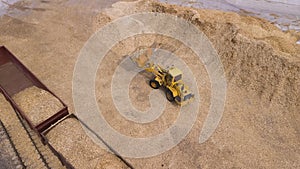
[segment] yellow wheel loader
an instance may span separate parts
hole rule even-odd
[[[187,85],[185,85],[182,79],[183,74],[181,70],[173,66],[171,68],[167,69],[162,68],[160,65],[155,64],[151,62],[149,62],[149,60],[152,55],[153,49],[151,48],[145,49],[141,49],[139,48],[132,54],[131,59],[137,66],[144,69],[145,71],[150,72],[154,74],[154,78],[149,81],[149,84],[152,88],[157,89],[163,86],[166,90],[166,98],[171,102],[175,101],[177,104],[181,105],[185,105],[194,99],[194,94],[192,94]]]

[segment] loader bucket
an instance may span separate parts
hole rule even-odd
[[[162,45],[163,44],[154,42],[150,47],[144,46],[137,47],[135,51],[130,54],[131,57],[130,57],[133,62],[140,68],[144,68],[149,62],[151,57],[156,49],[161,48]]]
[[[149,62],[150,58],[151,57],[153,52],[152,48],[140,47],[136,49],[131,55],[131,57],[130,57],[133,62],[140,68],[146,67],[144,66]]]

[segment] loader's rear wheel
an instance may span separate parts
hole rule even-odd
[[[168,89],[167,88],[166,95],[166,99],[167,97],[168,101],[173,102],[175,98],[174,97],[172,92]]]
[[[150,80],[149,85],[154,89],[158,89],[160,86],[159,82],[155,80]]]

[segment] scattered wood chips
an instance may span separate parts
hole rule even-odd
[[[24,89],[23,91],[22,91],[14,95],[13,98],[16,103],[19,107],[32,122],[35,125],[37,125],[55,114],[63,108],[63,106],[61,102],[54,96],[50,93],[46,91],[35,86]]]

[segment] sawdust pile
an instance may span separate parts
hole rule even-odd
[[[35,86],[33,86],[25,89],[18,93],[13,96],[13,98],[16,103],[19,107],[26,115],[32,122],[35,125],[37,125],[55,114],[59,111],[64,107],[60,101],[58,99],[48,92]]]
[[[99,28],[106,23],[119,17],[140,12],[156,12],[172,14],[185,19],[197,26],[202,31],[203,31],[212,43],[221,58],[226,74],[228,82],[235,85],[243,90],[256,94],[264,104],[271,105],[272,103],[278,104],[287,110],[298,119],[300,118],[298,111],[300,100],[299,93],[300,95],[300,45],[295,44],[300,38],[300,33],[293,31],[283,32],[269,22],[263,19],[254,17],[238,15],[237,13],[189,8],[149,1],[140,0],[133,2],[120,2],[113,5],[113,7],[98,15],[95,20],[94,25],[95,30]]]
[[[110,93],[111,79],[116,67],[123,60],[122,56],[134,51],[137,47],[151,45],[154,40],[166,45],[164,49],[172,51],[179,57],[183,59],[195,74],[202,100],[201,112],[189,135],[178,145],[165,153],[149,158],[135,159],[125,158],[136,168],[300,168],[300,125],[300,96],[300,46],[295,44],[300,38],[299,33],[293,31],[283,32],[270,23],[263,19],[240,15],[236,13],[197,9],[164,4],[150,1],[141,0],[133,2],[118,2],[95,17],[93,24],[85,23],[86,19],[71,9],[51,2],[43,5],[51,7],[49,11],[37,11],[32,15],[28,15],[24,23],[4,16],[0,29],[1,43],[7,46],[14,53],[54,91],[66,102],[72,113],[74,109],[72,105],[72,76],[78,53],[88,38],[95,31],[116,18],[138,12],[158,12],[172,14],[190,21],[206,34],[218,53],[223,64],[228,85],[225,109],[222,119],[216,131],[208,141],[202,144],[198,144],[199,133],[207,116],[210,103],[210,85],[208,76],[203,65],[190,50],[180,43],[168,38],[164,38],[148,35],[126,39],[115,46],[107,55],[99,66],[97,81],[95,85],[98,104],[104,109],[102,113],[107,121],[120,133],[133,137],[142,137],[156,135],[170,126],[177,118],[177,108],[168,104],[165,111],[159,119],[149,124],[140,125],[130,122],[122,117],[113,105]],[[47,135],[53,146],[77,168],[87,168],[104,167],[108,165],[124,165],[114,156],[109,154],[93,142],[86,134],[77,120],[73,119],[67,119],[51,130]],[[135,107],[143,111],[150,106],[147,96],[151,90],[146,81],[147,77],[141,73],[132,81],[129,94]],[[35,24],[28,24],[31,20]]]
[[[60,123],[54,128],[47,133],[46,135],[50,142],[75,168],[95,168],[99,169],[110,168],[127,168],[126,165],[115,156],[108,152],[104,151],[97,145],[87,136],[85,131],[81,128],[81,124],[77,120],[73,118],[68,118]]]
[[[283,32],[269,22],[263,19],[247,16],[242,16],[235,13],[207,10],[199,10],[188,8],[177,8],[171,5],[164,5],[157,3],[152,3],[152,11],[173,14],[186,19],[190,21],[206,34],[211,41],[218,52],[223,64],[228,82],[246,91],[259,97],[263,105],[270,107],[275,106],[286,112],[286,117],[294,117],[295,122],[293,126],[300,133],[300,126],[296,125],[300,119],[299,109],[300,97],[300,45],[296,45],[296,41],[300,39],[300,33],[292,31],[288,32]]]
[[[254,168],[264,167],[271,168],[280,168],[299,167],[300,149],[300,125],[300,45],[295,44],[300,38],[300,33],[293,31],[283,32],[266,20],[254,17],[240,15],[236,13],[189,8],[149,1],[140,0],[133,2],[118,2],[95,18],[94,29],[97,30],[110,21],[123,16],[140,12],[156,12],[172,14],[190,21],[206,34],[218,53],[223,64],[228,85],[226,103],[223,118],[216,132],[209,141],[201,145],[193,140],[199,136],[197,130],[193,129],[187,138],[175,148],[163,155],[141,160],[130,160],[137,168],[152,168],[154,163],[162,163],[164,167],[179,168],[185,167],[192,168],[228,168],[232,167],[243,168],[249,167]],[[148,134],[153,135],[162,131],[154,126],[168,127],[173,119],[168,117],[160,117],[164,122],[155,121],[149,124],[149,128],[130,123],[118,116],[117,110],[113,107],[111,98],[105,89],[110,82],[111,74],[126,52],[134,51],[139,45],[146,46],[153,40],[159,43],[164,39],[164,43],[173,46],[169,48],[164,49],[171,51],[175,48],[174,54],[186,60],[193,72],[201,73],[200,77],[206,79],[207,75],[198,68],[193,66],[194,58],[193,54],[186,49],[182,50],[180,43],[163,38],[159,40],[153,36],[148,35],[143,37],[144,42],[138,38],[121,41],[122,47],[115,46],[102,62],[103,69],[99,71],[107,70],[106,75],[101,75],[102,79],[98,79],[98,92],[102,92],[97,99],[102,109],[106,109],[103,114],[113,127],[120,132],[127,135],[141,137]],[[199,86],[199,92],[204,99],[202,104],[209,105],[209,92],[203,93],[203,86]],[[147,98],[142,99],[131,97],[135,105],[149,105]],[[199,116],[199,123],[195,125],[199,131],[207,114]],[[139,86],[140,93],[148,92],[146,84]],[[205,105],[201,111],[205,113],[207,109]],[[167,108],[166,112],[175,112]],[[134,46],[134,40],[138,45]],[[138,81],[145,81],[144,78]],[[177,53],[185,53],[180,55]],[[127,128],[124,126],[132,126]]]
[[[96,169],[124,169],[128,168],[121,160],[115,157],[115,155],[108,153],[104,155],[99,159],[99,160],[95,168]]]

